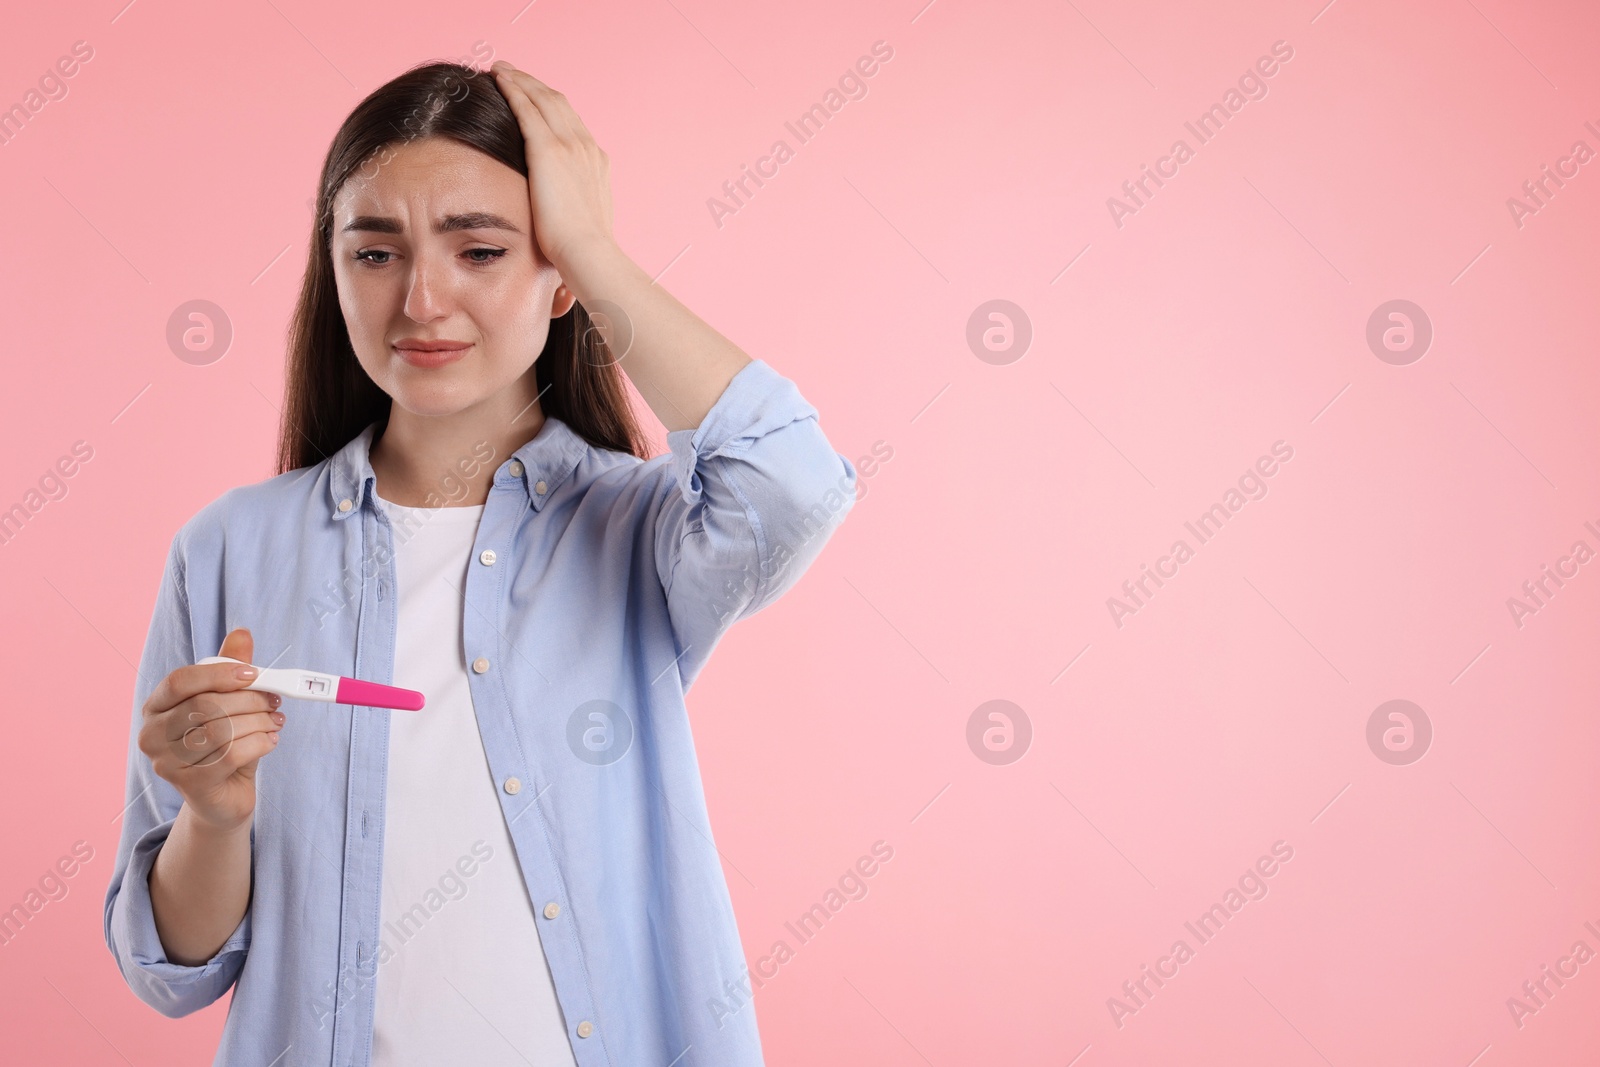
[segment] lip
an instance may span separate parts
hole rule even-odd
[[[433,368],[443,366],[460,360],[473,347],[472,343],[449,341],[425,341],[408,339],[392,346],[392,350],[403,360],[409,364],[421,368]]]

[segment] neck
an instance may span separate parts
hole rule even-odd
[[[445,416],[418,415],[395,404],[380,438],[371,445],[369,455],[379,496],[395,504],[412,507],[472,506],[486,503],[496,469],[543,428],[545,417],[532,392],[525,398],[520,389],[507,389],[477,405]]]

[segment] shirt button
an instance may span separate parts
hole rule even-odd
[[[553,919],[557,917],[560,911],[560,907],[558,903],[549,901],[543,910],[544,917],[548,919]]]
[[[578,1036],[582,1038],[586,1038],[592,1034],[594,1029],[593,1025],[589,1020],[584,1020],[579,1023],[576,1029]]]
[[[491,566],[497,561],[497,554],[491,549],[486,549],[480,555],[480,560],[483,565],[487,566]]]
[[[535,483],[535,490],[537,494],[544,494],[547,490],[547,482],[541,480]]]
[[[519,477],[523,474],[524,469],[522,462],[513,460],[510,464],[508,469],[511,475]]]
[[[506,793],[513,795],[517,794],[520,790],[520,781],[516,776],[506,778],[503,787]]]
[[[490,666],[489,662],[486,658],[480,657],[473,661],[472,667],[475,673],[481,674],[487,672]]]
[[[346,498],[341,500],[338,505],[338,510],[341,512],[347,512],[351,510],[353,503],[350,499]]]

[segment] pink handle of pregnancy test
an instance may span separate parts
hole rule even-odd
[[[415,711],[424,708],[424,696],[421,692],[340,676],[336,698],[338,703],[347,705],[377,707]]]

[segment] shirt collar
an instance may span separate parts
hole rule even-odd
[[[490,493],[519,485],[535,512],[539,511],[565,481],[588,451],[590,445],[559,418],[547,414],[539,432],[497,467]],[[370,424],[330,458],[329,489],[333,518],[342,519],[358,513],[374,492],[375,476],[370,463],[370,449],[380,420]]]

